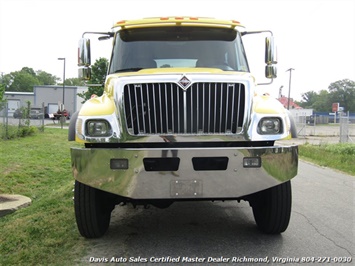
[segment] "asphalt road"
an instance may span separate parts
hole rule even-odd
[[[270,265],[281,264],[282,260],[288,265],[300,265],[292,260],[309,261],[301,264],[336,265],[352,264],[336,262],[340,260],[351,260],[355,262],[354,242],[355,230],[355,177],[300,161],[298,176],[292,181],[293,197],[293,207],[291,220],[287,231],[280,235],[266,235],[259,232],[255,224],[251,209],[247,202],[187,202],[175,203],[167,209],[160,209],[153,207],[146,209],[139,207],[135,210],[131,206],[115,207],[109,231],[102,239],[88,240],[92,248],[84,258],[78,259],[76,263],[84,265],[90,262],[106,261],[127,262],[119,265],[143,265],[143,263],[127,263],[147,260],[149,265],[171,265],[173,260],[178,258],[181,265],[183,259],[195,259],[200,258],[206,264],[214,259],[217,265],[255,265],[255,263],[245,263],[250,259],[267,260]],[[95,263],[95,265],[106,265],[111,263]],[[272,262],[276,259],[280,259],[279,263]],[[165,260],[171,263],[159,263]],[[155,260],[155,263],[148,261]]]

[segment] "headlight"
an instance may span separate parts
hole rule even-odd
[[[90,120],[86,122],[86,132],[87,136],[92,137],[100,137],[111,136],[112,134],[112,130],[109,122],[105,120]]]
[[[279,134],[283,133],[282,130],[283,132],[282,122],[280,118],[272,117],[265,117],[267,118],[262,118],[259,122],[257,131],[258,131],[259,134],[264,135],[268,135]]]

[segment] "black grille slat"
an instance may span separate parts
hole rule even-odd
[[[241,131],[244,116],[245,100],[245,89],[243,84],[235,83],[194,83],[188,89],[184,90],[174,83],[162,83],[128,84],[124,86],[124,95],[125,117],[128,132],[132,135],[179,134],[235,134]]]

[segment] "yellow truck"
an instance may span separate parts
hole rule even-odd
[[[99,39],[112,39],[112,51],[103,93],[100,97],[95,96],[85,102],[79,112],[72,115],[69,130],[69,140],[82,143],[71,148],[72,171],[75,179],[74,200],[76,221],[80,234],[87,238],[101,237],[108,229],[112,211],[118,204],[149,205],[164,208],[177,201],[245,200],[249,202],[258,228],[264,233],[277,234],[284,232],[289,224],[292,198],[290,180],[297,175],[298,163],[298,147],[294,145],[286,146],[275,145],[275,141],[295,136],[295,126],[289,114],[277,100],[267,95],[260,95],[255,91],[258,85],[250,71],[243,43],[243,36],[250,34],[265,34],[265,77],[271,79],[276,78],[276,54],[272,31],[247,31],[238,21],[193,17],[161,17],[117,22],[110,32],[85,32],[80,40],[78,54],[79,76],[85,79],[90,79],[90,39],[84,37],[90,34],[100,34]]]

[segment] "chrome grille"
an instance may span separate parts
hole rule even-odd
[[[174,83],[159,83],[127,84],[124,88],[124,99],[126,123],[129,134],[134,135],[169,134],[235,134],[241,131],[244,116],[245,98],[245,89],[243,84],[237,83],[215,83],[194,83],[188,89],[184,90]]]

